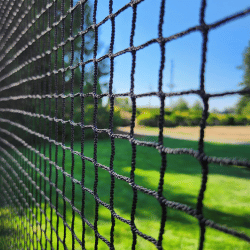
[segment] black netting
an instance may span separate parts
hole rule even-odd
[[[131,228],[130,244],[129,248],[136,249],[139,237],[152,243],[151,249],[168,249],[168,243],[163,244],[165,228],[168,221],[168,209],[178,210],[197,219],[200,227],[199,249],[203,249],[207,226],[250,242],[250,236],[212,221],[203,216],[203,203],[209,169],[209,164],[236,165],[245,169],[250,167],[249,160],[208,156],[204,150],[204,133],[209,112],[208,102],[212,98],[240,94],[249,94],[249,90],[235,91],[212,94],[206,92],[204,79],[209,32],[237,19],[249,15],[250,8],[210,24],[205,23],[206,0],[201,1],[199,25],[165,38],[163,32],[164,17],[166,5],[165,0],[160,1],[158,29],[158,36],[138,46],[134,45],[138,10],[144,0],[132,0],[115,12],[113,10],[113,0],[106,1],[109,8],[109,15],[97,22],[98,1],[50,0],[37,1],[33,0],[0,0],[0,7],[0,119],[1,125],[0,129],[1,215],[1,229],[7,236],[1,244],[8,249],[115,249],[116,235],[123,234],[121,223]],[[202,34],[202,56],[200,64],[200,89],[179,92],[167,93],[163,91],[163,78],[167,43],[180,38],[195,32]],[[200,135],[197,150],[190,148],[171,148],[171,144],[165,145],[163,135],[165,102],[168,97],[185,95],[195,95],[202,99],[204,107],[200,124]],[[196,207],[169,200],[164,190],[164,179],[168,164],[167,155],[187,155],[199,161],[202,171],[202,179]],[[156,92],[135,93],[135,80],[137,52],[152,45],[160,45],[160,65]],[[135,135],[137,100],[144,97],[157,97],[160,101],[158,125],[159,131],[157,142],[142,140]],[[137,183],[137,150],[151,147],[160,158],[158,166],[159,179],[155,190]],[[144,199],[152,199],[158,202],[160,213],[157,229],[148,228],[142,232],[137,225],[138,197],[143,194]],[[131,55],[131,63],[130,82],[123,83],[130,87],[130,91],[123,93],[114,90],[115,60],[125,54]],[[128,10],[132,12],[132,23],[126,24],[131,27],[129,47],[114,53],[115,35],[123,30],[116,30],[116,19]],[[131,101],[130,133],[126,134],[118,133],[115,128],[119,125],[115,103],[118,97],[128,97]],[[130,152],[122,152],[125,157],[129,158],[130,170],[127,176],[120,173],[116,152],[122,148],[122,143],[128,143],[132,146]],[[99,57],[99,28],[106,24],[110,25],[110,43],[109,50]],[[122,216],[122,209],[117,209],[116,204],[121,199],[126,200],[130,215],[128,219]],[[122,195],[125,184],[131,189],[129,198]],[[105,232],[99,228],[104,222],[109,226],[109,233]],[[102,147],[110,147],[109,155],[101,155]],[[108,99],[108,112],[102,101]],[[101,77],[108,79],[106,84],[101,82]],[[84,152],[91,146],[91,155]],[[109,144],[101,144],[104,138]],[[102,194],[105,190],[108,197]],[[94,243],[89,247],[89,241]]]

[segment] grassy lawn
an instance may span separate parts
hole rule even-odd
[[[249,187],[250,171],[245,169],[234,166],[230,167],[210,164],[208,182],[204,202],[204,216],[218,223],[243,232],[250,235],[250,198]],[[198,161],[189,155],[167,155],[167,168],[164,180],[164,196],[169,200],[183,203],[195,208],[201,181],[201,167]],[[167,219],[163,243],[164,249],[198,249],[199,228],[197,220],[183,212],[168,208],[167,213]],[[161,158],[157,150],[152,148],[137,146],[135,181],[138,185],[157,191]],[[140,231],[157,239],[160,227],[161,207],[155,198],[138,191],[138,198],[135,223]],[[250,247],[249,243],[207,227],[205,245],[204,249],[246,249]],[[126,219],[130,219],[133,193],[130,185],[123,181],[115,179],[114,204],[115,212]],[[114,171],[130,178],[132,147],[128,141],[120,139],[115,139]],[[246,158],[250,159],[250,146],[205,143],[205,151],[209,156]],[[132,239],[132,234],[129,226],[116,219],[115,232],[115,249],[131,249]],[[111,178],[109,173],[99,168],[98,195],[101,200],[109,204]],[[99,233],[110,241],[111,216],[109,210],[100,205],[98,227]],[[97,162],[110,167],[111,144],[110,140],[99,140],[97,150]],[[198,148],[197,142],[165,138],[164,145],[173,148]],[[94,197],[86,192],[85,203],[85,216],[93,225],[95,214],[95,202]],[[93,191],[95,173],[93,164],[85,160],[85,186]],[[92,229],[86,226],[86,249],[94,249],[95,236]],[[82,174],[82,161],[79,156],[75,156],[74,178],[81,180]],[[137,236],[137,249],[156,249],[153,244]],[[82,197],[81,186],[75,185],[75,206],[81,211]],[[85,156],[93,158],[94,146],[92,141],[86,141],[84,147]],[[77,213],[75,219],[75,233],[81,240],[82,230],[82,222]],[[67,176],[66,181],[66,195],[70,200],[72,197],[72,182]],[[69,174],[71,171],[71,153],[66,151],[65,169]],[[71,250],[72,239],[70,231],[66,229],[66,244]],[[71,226],[72,216],[71,206],[67,203],[67,221]],[[63,189],[63,176],[59,171],[58,180],[58,188]],[[63,223],[59,218],[59,235],[63,240]],[[63,199],[59,194],[59,211],[63,215]],[[63,151],[59,146],[58,163],[61,167]],[[140,137],[139,140],[157,141],[157,137]],[[100,239],[98,245],[99,249],[109,249]],[[81,144],[76,142],[73,149],[81,152]],[[52,214],[53,226],[56,227],[56,215],[53,210]],[[55,146],[52,145],[52,160],[55,161]],[[54,248],[56,248],[56,234],[52,234]],[[50,209],[47,203],[46,213],[50,219]],[[49,223],[47,223],[48,238],[51,238]],[[53,168],[51,181],[55,182],[55,172]],[[55,191],[52,187],[53,201],[55,205]],[[75,241],[75,249],[81,249],[79,244]],[[45,221],[43,217],[42,222],[42,228],[45,229]],[[49,172],[49,164],[47,164],[47,177]],[[47,196],[49,193],[49,187],[47,183]],[[59,249],[64,248],[60,242]],[[47,146],[46,151],[47,157],[49,148]],[[43,234],[42,242],[46,241]],[[50,249],[49,242],[46,249]],[[42,232],[38,229],[38,235]]]

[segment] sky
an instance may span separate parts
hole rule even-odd
[[[243,71],[236,68],[243,63],[243,52],[248,45],[250,40],[250,14],[210,31],[208,38],[208,45],[207,60],[205,78],[205,90],[209,93],[240,90],[239,84],[243,78]],[[170,75],[171,61],[173,61],[173,82],[175,86],[174,91],[180,91],[194,89],[199,89],[199,81],[200,73],[202,37],[200,32],[194,32],[190,34],[172,41],[166,44],[166,59],[163,82],[163,88],[164,92],[169,92]],[[167,0],[166,4],[163,29],[163,36],[167,37],[199,24],[199,17],[200,1],[196,0]],[[159,44],[153,44],[137,52],[135,79],[135,94],[157,91],[158,87],[158,78],[160,63],[160,49]],[[153,38],[158,38],[158,28],[160,5],[161,0],[146,0],[139,4],[137,10],[137,19],[135,32],[134,45],[137,46],[142,44]],[[205,16],[205,21],[208,25],[226,17],[250,7],[250,0],[208,0]],[[114,93],[120,93],[129,92],[130,88],[131,57],[131,53],[127,53],[115,58],[114,73]],[[132,8],[130,7],[115,18],[115,36],[114,53],[129,47],[132,17]],[[111,34],[111,22],[110,20],[99,28],[99,40],[103,45],[102,50],[98,53],[98,57],[104,55],[107,51],[109,47]],[[209,108],[221,110],[231,107],[237,103],[239,95],[224,97],[210,99]],[[98,1],[97,14],[97,22],[101,21],[109,14],[108,11],[109,0]],[[137,106],[159,106],[159,98],[155,97],[147,98],[137,98]],[[113,13],[125,5],[130,0],[113,0]],[[192,105],[199,97],[192,95],[182,96]],[[171,105],[178,98],[166,98],[166,106]]]

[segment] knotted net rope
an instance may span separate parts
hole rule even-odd
[[[204,133],[209,112],[209,99],[238,94],[250,94],[249,90],[235,91],[212,94],[206,92],[204,79],[206,64],[208,37],[210,32],[226,24],[249,15],[250,8],[209,24],[205,22],[206,0],[201,1],[199,24],[168,37],[163,37],[163,29],[166,1],[160,0],[158,36],[138,46],[134,46],[134,41],[137,19],[137,10],[145,0],[132,0],[115,12],[113,12],[113,0],[109,0],[109,15],[97,23],[97,12],[98,0],[94,0],[91,9],[89,1],[57,0],[28,1],[22,0],[0,0],[0,124],[1,198],[2,206],[9,210],[9,219],[18,228],[8,240],[13,249],[76,249],[75,244],[79,244],[82,249],[86,249],[86,226],[94,232],[94,249],[98,249],[98,242],[103,241],[109,249],[114,249],[116,221],[129,225],[132,233],[132,249],[136,249],[138,236],[149,241],[158,249],[163,249],[163,240],[168,208],[181,211],[196,218],[200,226],[199,249],[203,249],[207,226],[250,242],[250,236],[218,224],[204,217],[203,212],[203,203],[210,163],[227,166],[236,165],[246,169],[250,167],[250,161],[207,156],[204,150]],[[169,93],[163,92],[163,74],[166,60],[165,50],[168,43],[192,33],[202,33],[202,55],[200,65],[200,89]],[[198,150],[166,147],[163,142],[164,112],[166,97],[196,94],[202,101],[204,107],[200,124],[200,133]],[[196,208],[167,199],[164,195],[164,176],[167,170],[167,157],[170,154],[190,155],[199,161],[202,169],[202,179]],[[160,48],[160,65],[158,79],[158,91],[135,94],[136,53],[153,44],[158,44]],[[158,142],[141,141],[135,136],[136,104],[137,98],[158,97],[160,101],[159,129]],[[136,150],[138,146],[156,148],[161,158],[160,176],[157,191],[136,184]],[[139,191],[157,200],[161,208],[160,226],[157,238],[152,237],[150,232],[141,232],[136,225],[136,212]],[[114,93],[113,87],[115,58],[131,53],[130,91],[126,93]],[[132,112],[129,135],[116,133],[114,129],[115,101],[117,97],[130,97],[132,105]],[[114,53],[115,34],[122,31],[116,29],[116,18],[128,9],[132,10],[132,20],[129,47]],[[116,138],[131,143],[132,153],[130,177],[121,175],[114,170],[115,164]],[[116,211],[115,186],[116,179],[132,186],[132,205],[129,219],[124,218]],[[107,23],[111,24],[111,33],[109,51],[101,57],[98,56],[98,28]],[[98,146],[98,138],[102,133],[110,139],[111,149],[110,165],[101,164],[97,158]],[[98,92],[99,76],[99,66],[104,60],[109,61],[109,81],[107,94]],[[108,202],[101,199],[98,195],[98,186],[102,181],[99,175],[100,168],[110,175],[110,197]],[[109,127],[98,128],[98,118],[99,100],[109,98]],[[99,215],[100,207],[104,207],[110,214],[110,238],[104,237],[98,228],[101,219]],[[87,194],[94,198],[94,220],[92,223],[85,214]],[[86,187],[86,161],[94,165],[93,189]],[[86,156],[84,152],[87,142],[85,138],[87,131],[93,131],[93,157]],[[85,122],[86,102],[88,98],[92,100],[93,112],[93,121]],[[88,65],[92,65],[92,91],[86,91],[85,86]],[[82,177],[75,176],[75,170],[78,166],[75,162],[77,157],[81,159]],[[81,238],[75,227],[76,215],[82,219]],[[90,57],[85,55],[90,37],[93,45]],[[81,116],[78,121],[74,121],[74,114],[78,108]],[[92,25],[86,24],[86,16],[92,14]],[[81,136],[76,141],[75,130],[81,130]],[[76,191],[81,187],[81,201],[76,196]],[[80,139],[81,151],[77,151],[75,145]],[[72,237],[72,245],[67,244],[66,237]],[[67,166],[67,157],[71,157],[70,170]],[[67,129],[70,129],[70,138],[67,138]],[[77,78],[76,73],[79,69],[81,77]],[[59,227],[63,227],[64,232],[60,233]],[[69,219],[68,207],[70,207],[71,214]],[[80,47],[76,54],[76,46]],[[60,177],[63,184],[59,185]],[[78,61],[74,59],[77,53]],[[81,203],[81,208],[76,204]]]

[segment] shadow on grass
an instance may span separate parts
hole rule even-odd
[[[205,142],[204,145],[204,151],[208,156],[212,156],[223,158],[235,158],[241,160],[246,160],[250,161],[250,154],[249,156],[250,149],[250,145],[238,145],[217,143],[213,143]],[[250,169],[243,168],[234,166],[220,166],[216,164],[210,164],[209,174],[216,174],[235,177],[247,179],[250,179]],[[198,141],[179,140],[181,139],[164,138],[164,146],[172,148],[187,148],[191,149],[198,150]],[[190,161],[184,163],[185,159],[184,160],[185,155],[182,155],[179,166],[178,170],[171,168],[171,172],[179,173],[180,171],[183,173],[193,174],[197,173],[197,168],[191,168],[187,167],[189,165]],[[157,142],[158,138],[151,136],[149,137],[139,137],[138,139],[142,140],[151,141]],[[185,167],[180,167],[184,165]]]
[[[13,227],[10,222],[11,214],[8,208],[4,206],[5,205],[0,203],[0,249],[3,250],[9,250],[11,246],[11,238],[16,234],[16,230]]]
[[[175,201],[196,208],[196,204],[201,182],[201,167],[198,161],[192,157],[187,155],[167,155],[167,167],[165,175],[164,196],[169,200]],[[160,175],[161,159],[160,155],[156,149],[147,147],[137,146],[135,178],[136,183],[149,189],[157,191]],[[162,212],[159,203],[155,198],[138,191],[136,215],[136,221],[142,221],[138,229],[149,235],[153,234],[151,227],[152,222],[159,231]],[[250,221],[244,211],[240,215],[238,210],[242,207],[227,212],[216,207],[216,205],[210,206],[206,206],[206,194],[205,199],[204,214],[206,218],[213,220],[218,223],[234,228],[242,228],[248,230],[250,227]],[[126,219],[130,220],[133,195],[132,187],[126,182],[116,179],[114,193],[114,210],[120,215]],[[124,176],[130,177],[131,167],[132,148],[128,141],[120,139],[115,139],[114,171]],[[208,155],[222,157],[228,157],[249,158],[249,152],[250,146],[205,143],[205,151]],[[250,171],[233,166],[222,166],[211,164],[209,168],[209,175],[213,177],[218,176],[224,177],[226,181],[230,182],[229,177],[239,178],[239,187],[244,191],[244,186],[240,183],[240,179],[247,180],[250,178]],[[98,196],[103,201],[110,204],[110,195],[111,181],[110,174],[106,171],[98,168]],[[111,145],[110,140],[99,140],[97,151],[97,162],[110,167]],[[167,216],[167,222],[175,222],[183,224],[183,228],[179,230],[185,230],[185,225],[198,224],[191,216],[187,215],[183,212],[176,211],[172,209],[168,209]],[[191,141],[185,141],[168,138],[164,138],[164,145],[173,148],[192,148],[197,150],[198,146],[197,142]],[[95,217],[95,200],[92,195],[86,193],[84,204],[86,217],[93,225]],[[93,191],[95,180],[95,168],[93,163],[85,161],[85,186]],[[72,183],[70,178],[66,176],[66,181],[64,184],[62,175],[59,170],[58,177],[58,188],[62,190],[65,185],[65,196],[72,200]],[[78,156],[74,156],[74,177],[80,181],[82,177],[82,159]],[[106,224],[109,231],[111,226],[110,217],[110,212],[105,208],[99,215],[99,223]],[[80,185],[75,185],[75,205],[80,211],[82,204],[82,191]],[[94,144],[88,140],[85,144],[85,156],[93,158]],[[65,158],[65,170],[70,174],[72,161],[70,152],[68,151]],[[67,203],[66,207],[69,223],[70,225],[72,212],[71,205]],[[63,215],[63,200],[61,195],[59,195],[59,212]],[[223,187],[221,183],[213,184],[215,193]],[[61,165],[63,152],[59,149],[58,158],[58,164]],[[55,183],[55,169],[52,165],[51,178]],[[81,145],[76,142],[73,149],[80,152]],[[55,206],[55,191],[52,187],[52,202]],[[221,201],[224,207],[228,206],[229,198]],[[39,165],[39,158],[36,165],[44,172],[44,165]],[[158,137],[147,137],[146,140],[156,141]],[[52,148],[52,159],[54,162],[55,148]],[[49,164],[46,165],[47,176],[49,176]],[[44,182],[38,183],[44,191]],[[47,195],[50,191],[50,187],[47,183]],[[140,137],[140,141],[146,138]],[[99,211],[103,208],[99,205]],[[231,190],[226,190],[229,194]],[[237,198],[232,202],[237,202]],[[246,199],[250,197],[246,195]]]

